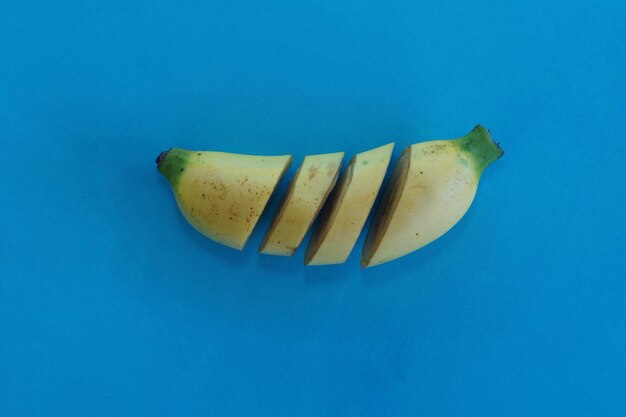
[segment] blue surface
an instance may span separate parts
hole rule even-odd
[[[460,3],[448,1],[306,1],[284,2],[173,1],[32,2],[3,0],[0,7],[0,140],[2,147],[0,217],[0,416],[626,416],[626,221],[626,77],[626,7],[623,1],[487,1]],[[180,217],[167,184],[154,168],[155,155],[171,146],[296,156],[291,175],[305,154],[345,150],[348,155],[396,140],[395,157],[410,142],[464,135],[478,122],[488,126],[507,154],[485,172],[474,206],[453,231],[416,254],[368,271],[359,269],[358,251],[341,267],[303,268],[303,248],[291,259],[258,256],[256,249],[269,222],[265,215],[243,254],[202,238]]]

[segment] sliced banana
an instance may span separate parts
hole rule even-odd
[[[385,175],[391,156],[394,144],[391,143],[356,155],[343,173],[333,196],[324,210],[314,231],[306,251],[305,260],[306,265],[315,265],[336,264],[345,262],[352,250],[358,238],[373,205]]]
[[[405,149],[397,162],[366,237],[361,262],[363,267],[379,265],[415,251],[442,236],[460,220],[472,204],[483,171],[504,152],[492,139],[487,129],[478,124],[468,135],[456,139],[432,141],[414,144]],[[305,265],[339,264],[346,261],[356,243],[377,196],[389,164],[394,144],[389,144],[355,155],[337,182],[344,152],[306,156],[290,186],[258,250],[265,254],[291,256],[296,251],[317,215],[321,213],[305,252]],[[209,238],[230,247],[243,249],[278,183],[291,163],[291,156],[260,156],[173,148],[157,157],[157,168],[170,182],[181,213],[192,226]]]
[[[336,183],[344,152],[306,156],[296,175],[290,185],[267,233],[259,249],[261,253],[273,255],[292,256],[299,246],[322,206]]]

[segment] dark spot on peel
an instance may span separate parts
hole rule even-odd
[[[310,180],[316,176],[319,171],[319,168],[315,166],[311,166],[309,169],[309,174],[308,176],[309,180]]]

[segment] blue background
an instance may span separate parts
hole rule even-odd
[[[0,126],[2,195],[0,205],[0,416],[574,416],[622,416],[626,414],[626,221],[626,116],[626,7],[623,1],[400,1],[101,1],[0,2]],[[446,236],[417,253],[369,271],[359,269],[360,244],[344,266],[303,268],[303,248],[291,259],[260,256],[256,251],[277,201],[276,195],[243,253],[223,248],[198,234],[182,220],[166,182],[156,171],[153,158],[169,146],[267,154],[294,153],[290,177],[306,154],[345,150],[349,156],[395,139],[395,157],[411,142],[462,136],[478,122],[488,126],[507,154],[484,173],[476,201],[465,218]]]

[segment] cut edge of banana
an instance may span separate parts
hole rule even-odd
[[[455,139],[426,141],[408,146],[397,160],[372,219],[362,251],[361,266],[366,267],[380,265],[413,252],[439,238],[454,226],[468,210],[475,196],[481,175],[486,168],[504,153],[485,127],[477,125],[469,134]],[[348,259],[372,210],[390,163],[394,144],[390,143],[355,155],[339,176],[344,152],[306,156],[285,193],[259,248],[261,254],[291,256],[296,252],[312,225],[316,223],[305,252],[305,265],[326,265],[343,263]],[[179,208],[185,219],[199,232],[218,243],[240,250],[244,248],[266,206],[292,161],[292,155],[264,156],[173,148],[157,156],[157,168],[170,182]]]

